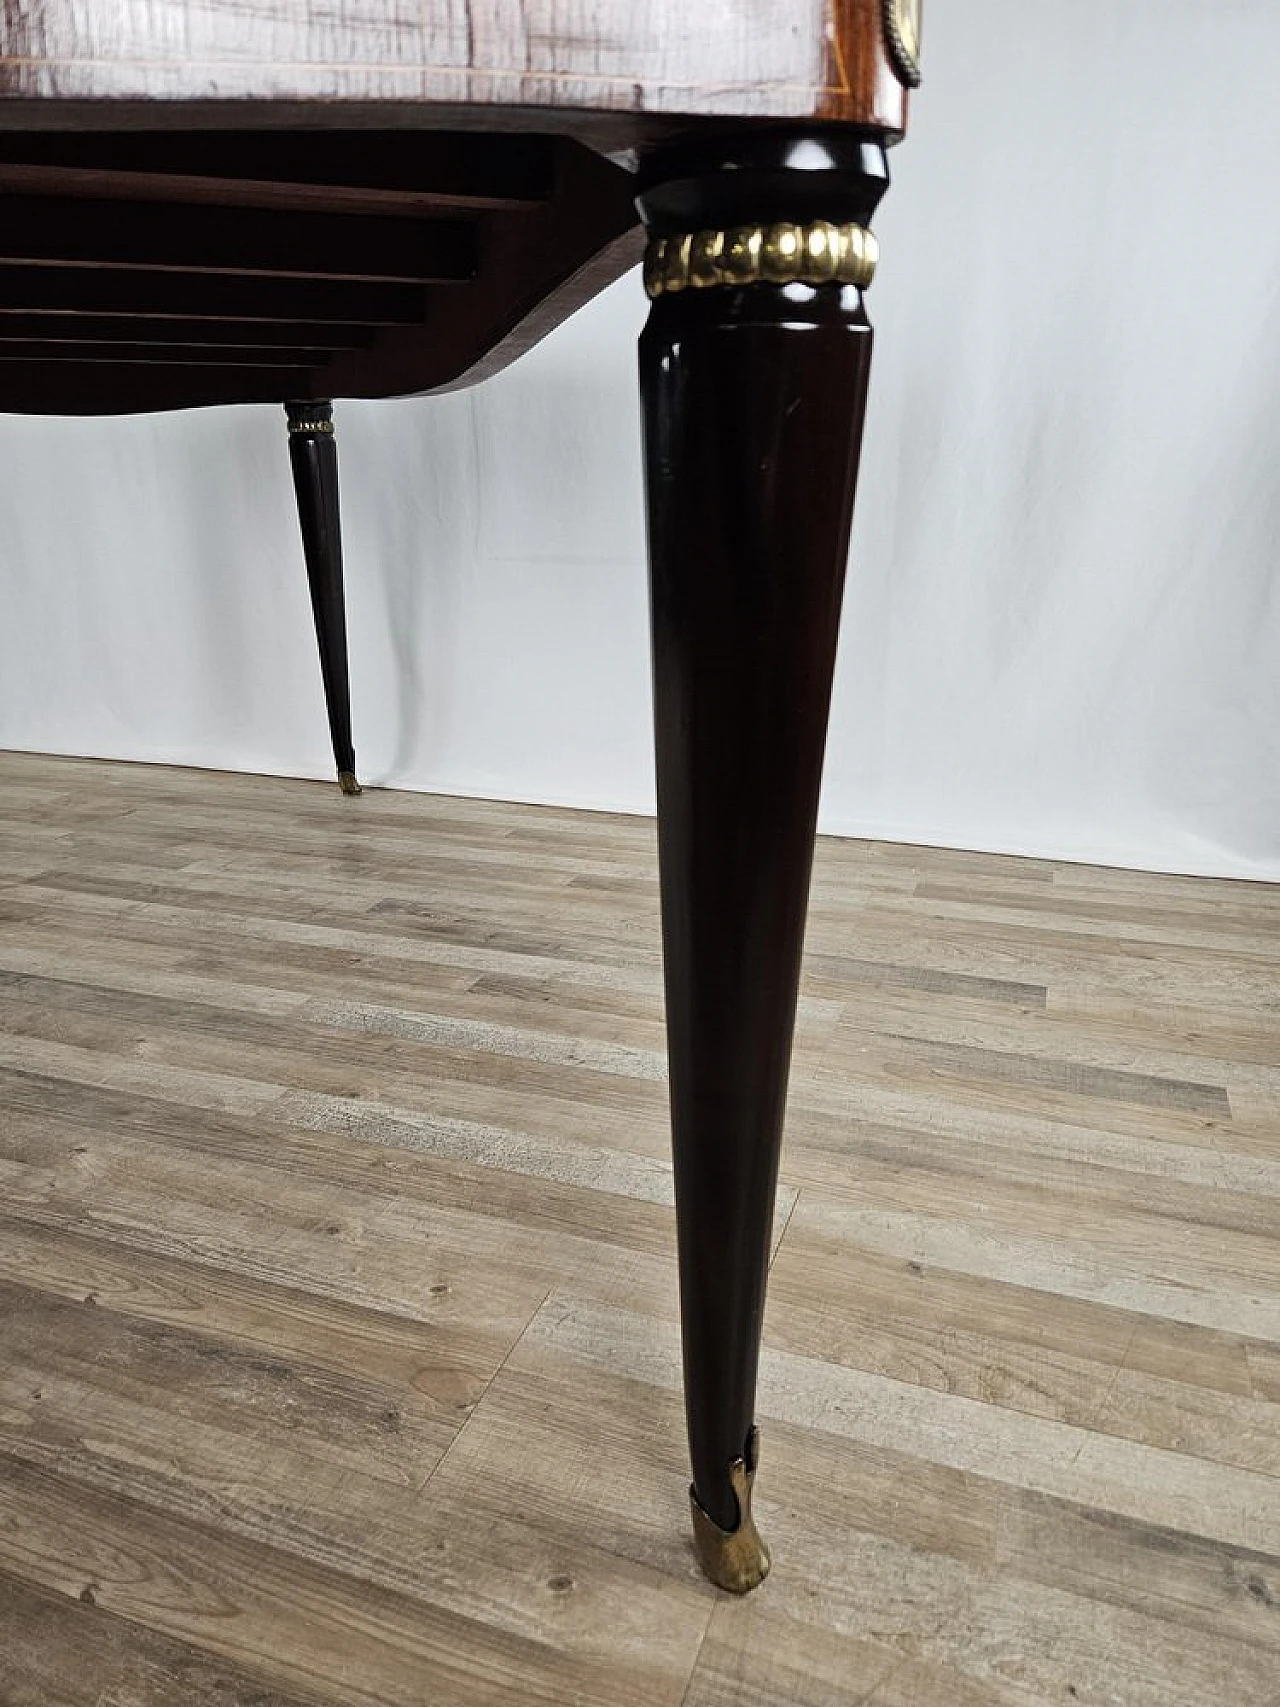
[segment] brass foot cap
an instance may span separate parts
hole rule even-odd
[[[362,789],[353,771],[344,771],[338,771],[338,780],[340,788],[343,794],[349,796],[357,796],[362,793]]]
[[[758,1431],[753,1429],[748,1439],[745,1456],[734,1461],[729,1470],[730,1483],[738,1504],[739,1518],[734,1530],[725,1531],[703,1510],[692,1487],[689,1492],[696,1554],[704,1573],[718,1587],[736,1594],[745,1594],[760,1584],[768,1574],[771,1562],[769,1550],[755,1525],[751,1509],[752,1488],[758,1460]]]

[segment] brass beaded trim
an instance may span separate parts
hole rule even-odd
[[[918,87],[921,81],[920,54],[921,19],[921,0],[884,0],[884,24],[886,40],[895,72],[901,82],[908,88]]]
[[[878,245],[872,233],[860,225],[817,221],[806,224],[780,223],[650,238],[644,258],[644,287],[649,298],[683,289],[770,283],[849,284],[864,288],[871,282],[878,258]]]
[[[289,420],[288,425],[288,433],[293,434],[315,434],[322,433],[333,434],[335,429],[333,421],[315,420]]]

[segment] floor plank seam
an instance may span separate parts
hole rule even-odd
[[[791,1181],[784,1181],[794,1192],[793,1200],[788,1210],[782,1227],[775,1238],[774,1247],[769,1260],[768,1269],[771,1273],[780,1253],[800,1201],[803,1186],[791,1185]]]
[[[470,1412],[449,1443],[441,1457],[414,1490],[415,1494],[421,1494],[438,1474],[464,1434],[477,1417],[490,1391],[556,1290],[556,1285],[552,1285],[529,1317],[498,1366],[485,1384],[479,1397],[472,1407]]]

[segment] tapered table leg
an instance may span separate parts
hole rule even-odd
[[[352,740],[336,447],[330,401],[313,400],[286,403],[290,453],[332,742],[340,787],[347,796],[360,794]]]
[[[653,304],[639,347],[648,491],[661,890],[685,1377],[695,1540],[703,1568],[719,1585],[742,1593],[761,1581],[770,1563],[749,1508],[757,1452],[754,1401],[773,1211],[821,772],[872,339],[861,301],[876,249],[864,226],[886,184],[883,150],[868,143],[768,137],[706,154],[656,160],[639,203],[650,233],[645,279]]]

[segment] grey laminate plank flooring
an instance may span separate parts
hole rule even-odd
[[[730,1603],[700,1580],[688,1541],[652,824],[637,819],[371,791],[352,802],[317,784],[3,754],[0,836],[0,1702],[6,1707],[330,1707],[511,1702],[688,1707],[1280,1707],[1280,889],[875,843],[823,842],[819,848],[760,1392],[765,1451],[757,1501],[777,1567],[759,1594]]]

